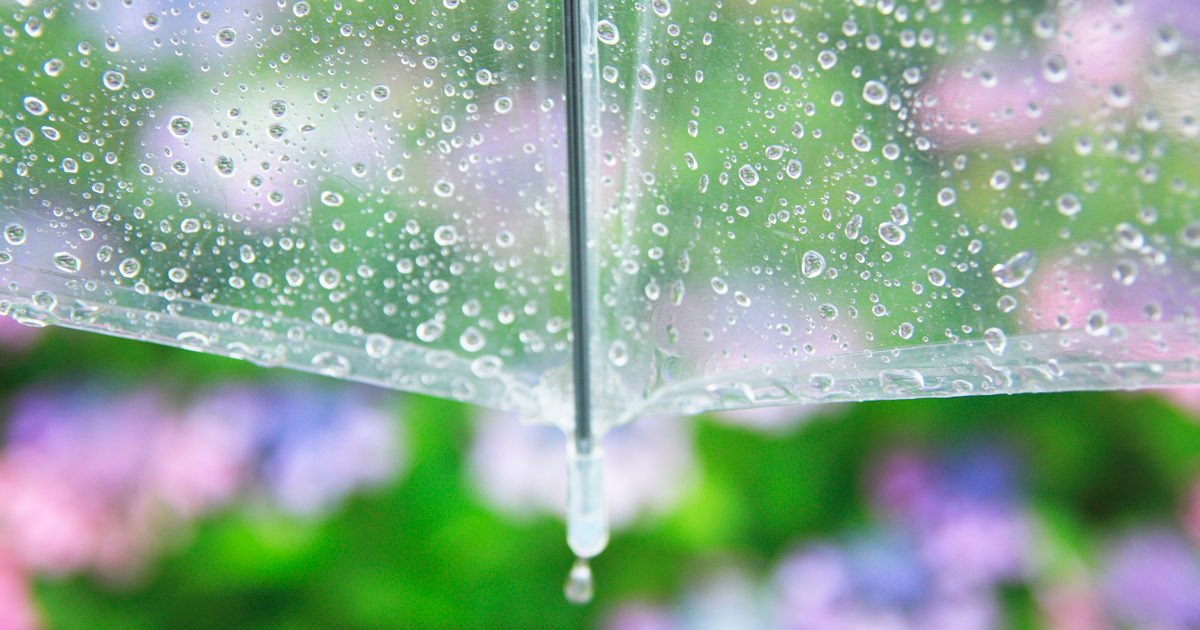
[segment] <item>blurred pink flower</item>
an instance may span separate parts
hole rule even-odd
[[[25,574],[6,559],[0,559],[0,630],[36,630],[40,627],[39,618]]]
[[[10,353],[17,353],[25,351],[34,345],[42,335],[43,329],[39,327],[24,325],[9,317],[0,317],[0,350]]]

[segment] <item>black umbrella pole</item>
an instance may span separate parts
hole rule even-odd
[[[567,526],[568,544],[581,559],[595,556],[606,546],[608,539],[607,517],[604,502],[602,470],[602,450],[594,433],[590,415],[591,406],[586,253],[587,235],[586,212],[586,172],[584,94],[583,72],[586,59],[583,48],[585,23],[581,0],[564,0],[564,39],[569,232],[571,273],[571,314],[572,318],[575,415],[573,436],[568,445],[568,503]]]

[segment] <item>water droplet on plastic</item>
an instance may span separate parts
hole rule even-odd
[[[906,231],[891,221],[886,221],[880,224],[878,231],[881,239],[886,243],[890,245],[900,245],[906,240]]]
[[[635,74],[638,85],[643,89],[650,90],[656,85],[657,79],[654,72],[648,65],[643,63],[637,69]]]
[[[739,177],[744,184],[748,186],[753,186],[757,184],[759,180],[759,176],[757,171],[753,165],[747,163],[741,166],[738,172]]]
[[[619,40],[619,32],[616,26],[610,21],[605,19],[597,22],[596,27],[596,35],[598,40],[602,43],[609,45],[615,45]]]
[[[483,348],[486,344],[486,339],[480,330],[474,327],[467,327],[460,337],[459,341],[462,348],[469,352],[476,352]]]
[[[1008,288],[1014,288],[1024,283],[1036,268],[1037,259],[1031,250],[1024,250],[1003,263],[996,264],[992,270],[992,275],[1001,286]]]
[[[808,278],[814,278],[820,275],[825,269],[826,261],[823,255],[813,250],[809,250],[803,254],[801,264],[801,269],[804,276]]]
[[[1066,193],[1056,198],[1055,205],[1058,211],[1065,216],[1072,217],[1078,214],[1082,209],[1082,204],[1077,195],[1073,193]]]
[[[81,266],[81,262],[79,258],[67,252],[56,252],[53,259],[55,267],[62,271],[69,273],[75,273],[79,271]]]
[[[235,42],[237,34],[235,30],[227,27],[218,31],[216,35],[216,40],[221,47],[229,47]]]
[[[23,99],[23,104],[26,111],[35,116],[39,116],[44,115],[47,111],[47,105],[40,99],[33,96],[28,96]]]
[[[14,129],[13,134],[14,139],[20,146],[28,146],[34,141],[34,133],[26,127],[21,126]]]
[[[441,337],[445,331],[445,325],[436,320],[428,320],[418,325],[416,331],[418,339],[425,342],[431,342]]]
[[[124,75],[120,72],[109,70],[102,75],[102,83],[107,89],[115,91],[124,87],[125,79]]]
[[[863,97],[866,102],[872,105],[882,105],[888,100],[888,89],[882,82],[875,80],[866,81],[863,91]]]
[[[295,3],[292,8],[293,14],[297,17],[304,17],[310,12],[310,4],[306,1],[302,0]]]
[[[1068,77],[1069,72],[1067,62],[1063,56],[1058,54],[1053,54],[1048,56],[1043,60],[1042,67],[1042,75],[1045,80],[1051,83],[1063,83]]]
[[[178,115],[171,118],[169,122],[169,130],[175,137],[182,138],[187,136],[192,131],[192,121],[188,116]]]

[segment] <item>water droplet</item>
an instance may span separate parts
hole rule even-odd
[[[1018,216],[1015,210],[1011,207],[1007,207],[1001,212],[1001,216],[1000,218],[1002,227],[1006,229],[1013,230],[1019,226]]]
[[[169,122],[169,130],[175,137],[182,138],[187,136],[192,131],[192,121],[188,116],[178,115],[171,118]]]
[[[1004,295],[997,300],[997,307],[1001,312],[1006,313],[1012,312],[1018,306],[1018,302],[1016,298],[1010,295]]]
[[[438,179],[434,185],[434,191],[437,196],[442,197],[450,197],[454,191],[454,184],[444,179]]]
[[[102,75],[102,83],[107,89],[115,91],[124,87],[125,81],[124,75],[120,72],[109,70]]]
[[[947,278],[946,274],[942,270],[935,268],[931,268],[927,274],[930,283],[937,287],[940,287],[945,285]]]
[[[801,175],[803,171],[802,163],[797,159],[791,159],[786,166],[785,171],[788,176],[793,179],[798,179]]]
[[[56,252],[53,259],[54,265],[60,270],[69,273],[75,273],[79,271],[81,266],[81,262],[79,258],[67,252]]]
[[[459,341],[462,348],[469,352],[476,352],[483,348],[486,344],[486,339],[480,330],[474,327],[467,327],[460,337]]]
[[[418,325],[416,332],[418,339],[425,342],[431,342],[441,337],[445,331],[445,326],[440,321],[434,320],[428,320]]]
[[[643,63],[637,69],[635,74],[638,85],[643,89],[650,90],[656,85],[657,79],[653,71],[648,65]]]
[[[1194,221],[1183,228],[1180,233],[1180,239],[1183,244],[1189,247],[1196,248],[1200,248],[1200,221]]]
[[[497,98],[494,104],[494,108],[497,113],[504,114],[512,110],[514,104],[513,99],[507,96],[502,96]]]
[[[1094,310],[1085,317],[1084,326],[1087,333],[1094,336],[1100,336],[1109,333],[1108,314],[1102,310]]]
[[[880,224],[878,232],[883,241],[890,245],[898,245],[903,243],[906,238],[906,232],[892,221],[886,221]]]
[[[1124,84],[1113,84],[1105,93],[1104,97],[1106,102],[1110,106],[1116,109],[1121,109],[1129,107],[1132,102],[1133,96],[1129,89]]]
[[[226,27],[218,31],[216,35],[216,40],[221,47],[229,47],[235,42],[237,34],[234,29]]]
[[[623,341],[617,340],[612,343],[609,350],[608,357],[611,363],[618,367],[625,365],[629,358],[627,345]]]
[[[1054,83],[1063,83],[1068,77],[1069,72],[1067,62],[1063,56],[1059,54],[1053,54],[1048,56],[1043,60],[1042,67],[1042,75],[1047,82]]]
[[[175,283],[181,283],[187,280],[189,274],[185,269],[178,267],[169,269],[168,274],[168,278]]]
[[[664,18],[669,16],[671,12],[671,4],[669,0],[651,0],[651,7],[654,13],[660,17]]]
[[[55,77],[59,75],[64,66],[63,62],[56,58],[52,58],[43,64],[43,69],[46,74],[51,77]]]
[[[297,17],[303,17],[309,13],[310,7],[309,2],[302,0],[295,3],[292,8],[293,14]]]
[[[4,232],[5,239],[9,244],[14,246],[23,244],[26,239],[26,229],[21,225],[13,223],[6,226]]]
[[[40,99],[33,96],[28,96],[23,99],[24,108],[31,114],[35,116],[39,116],[44,115],[47,111],[47,105]]]
[[[1174,26],[1164,25],[1156,29],[1152,41],[1152,45],[1154,52],[1157,56],[1164,57],[1170,56],[1179,51],[1181,40],[1180,32]]]
[[[845,234],[848,239],[854,240],[858,238],[859,232],[864,220],[862,216],[855,214],[847,223],[845,229]]]
[[[882,82],[875,80],[869,80],[865,85],[863,91],[863,97],[866,102],[872,105],[882,105],[888,100],[888,89]]]
[[[312,313],[311,318],[314,323],[320,326],[328,326],[332,320],[330,313],[324,307],[316,307]]]
[[[596,27],[596,35],[598,40],[602,43],[609,45],[615,45],[619,40],[619,33],[617,27],[610,20],[604,19],[597,22]]]
[[[1011,181],[1011,176],[1006,170],[996,170],[988,182],[994,190],[1001,191],[1007,188]]]
[[[232,159],[228,156],[223,155],[218,157],[215,163],[215,168],[218,174],[224,177],[230,177],[235,173],[236,167]]]
[[[747,163],[741,166],[738,172],[739,177],[744,184],[748,186],[753,186],[757,184],[759,180],[759,176],[757,171],[753,165]]]
[[[393,344],[392,339],[386,335],[375,333],[367,336],[365,342],[365,350],[369,357],[376,359],[381,359],[387,356],[391,349]]]
[[[341,274],[337,269],[331,268],[327,268],[318,275],[318,281],[321,286],[327,290],[331,290],[337,287],[341,280]]]
[[[453,245],[457,242],[459,237],[456,228],[450,225],[442,225],[435,229],[434,234],[434,239],[437,244],[441,246],[449,246]]]
[[[991,327],[984,331],[984,337],[985,343],[991,352],[998,356],[1002,355],[1005,350],[1007,342],[1007,337],[1003,330],[995,327]]]
[[[568,602],[578,605],[588,604],[592,600],[594,593],[594,582],[593,575],[587,560],[583,558],[577,558],[569,573],[564,588],[564,595]]]
[[[822,69],[828,70],[835,66],[838,60],[838,57],[836,53],[830,50],[823,50],[817,55],[817,60]]]
[[[713,289],[717,294],[722,295],[728,292],[728,284],[722,279],[718,277],[713,277],[711,280],[711,284]]]
[[[1129,260],[1120,260],[1115,265],[1112,274],[1113,279],[1122,285],[1127,286],[1131,285],[1136,281],[1138,270],[1136,262]]]
[[[950,188],[943,188],[938,193],[936,198],[939,205],[943,207],[949,206],[955,203],[957,198],[956,191]]]
[[[893,161],[899,158],[901,153],[900,148],[896,143],[888,143],[883,146],[882,151],[883,157],[889,161]]]
[[[441,125],[443,132],[450,133],[454,131],[456,127],[456,120],[453,116],[447,115],[442,117],[441,121]]]
[[[1032,250],[1024,250],[1003,263],[996,264],[992,270],[992,275],[999,284],[1006,288],[1014,288],[1024,283],[1036,268],[1037,259]]]
[[[814,278],[820,275],[825,269],[826,261],[822,254],[813,250],[809,250],[803,254],[801,262],[801,268],[803,275],[809,278]]]
[[[26,127],[17,127],[13,133],[14,140],[21,146],[28,146],[34,141],[34,133]]]
[[[78,163],[72,158],[63,158],[61,165],[62,170],[67,173],[76,173],[78,170]]]
[[[768,89],[775,90],[779,88],[782,84],[782,78],[779,72],[771,71],[764,74],[764,84]]]
[[[818,306],[818,313],[823,319],[831,321],[836,320],[839,315],[839,311],[837,307],[831,303],[825,303]]]
[[[1082,209],[1082,204],[1077,195],[1070,193],[1065,193],[1057,198],[1055,204],[1059,212],[1065,216],[1072,217],[1078,214]]]
[[[279,119],[283,118],[287,112],[287,104],[281,100],[274,100],[269,103],[268,108],[270,113],[274,118]]]
[[[389,88],[385,85],[381,84],[374,87],[371,92],[372,98],[376,101],[383,101],[387,99],[390,93]]]
[[[344,202],[344,198],[339,193],[332,191],[325,191],[320,194],[320,199],[325,206],[336,207],[341,206]]]
[[[910,322],[903,322],[898,326],[897,333],[900,338],[906,340],[912,337],[915,331],[914,325]]]
[[[851,142],[854,149],[860,152],[868,152],[872,147],[872,142],[867,136],[860,132],[856,132],[852,135]]]

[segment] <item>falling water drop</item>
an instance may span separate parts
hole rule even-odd
[[[564,588],[564,596],[571,604],[583,605],[591,602],[594,592],[594,578],[588,560],[584,558],[577,558],[569,572]]]

